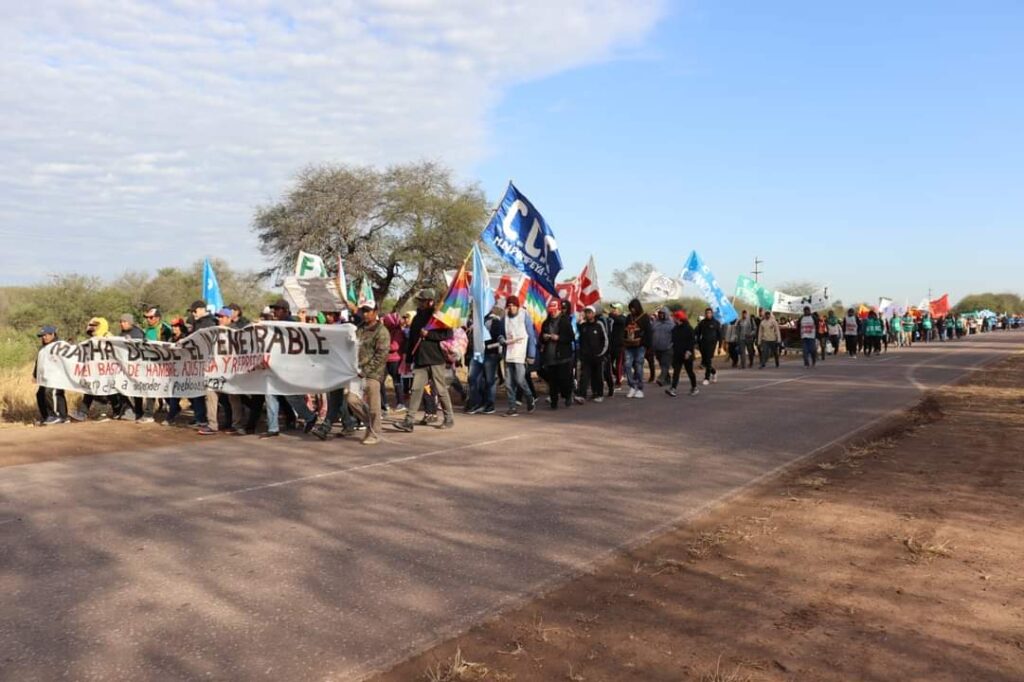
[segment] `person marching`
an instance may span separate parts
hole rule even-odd
[[[885,333],[883,323],[875,311],[871,310],[864,324],[865,345],[864,350],[865,357],[870,357],[873,351],[877,355],[881,353],[882,349],[882,341]]]
[[[685,368],[690,384],[690,395],[694,396],[699,393],[696,376],[694,371],[695,339],[694,331],[688,320],[685,310],[679,310],[674,314],[675,326],[672,331],[672,379],[671,386],[665,392],[671,397],[676,397],[681,370]]]
[[[761,356],[760,365],[761,370],[765,367],[769,357],[773,357],[776,369],[780,366],[780,348],[782,339],[781,334],[781,330],[777,321],[773,316],[769,309],[764,312],[764,317],[758,329],[758,335],[757,339]]]
[[[64,389],[54,389],[39,385],[36,394],[37,405],[40,415],[39,425],[47,426],[65,423],[69,421],[66,397]],[[41,328],[37,334],[42,349],[58,340],[57,328],[47,324]],[[37,380],[38,368],[38,354],[32,375],[33,380]]]
[[[704,317],[698,324],[695,330],[695,340],[701,354],[701,364],[705,371],[703,385],[717,382],[717,371],[713,366],[714,355],[722,340],[722,328],[720,322],[715,318],[713,309],[707,308],[704,313]]]
[[[506,416],[513,417],[518,415],[516,395],[519,390],[527,406],[527,412],[533,412],[535,408],[535,397],[529,386],[527,376],[536,356],[536,332],[532,321],[528,319],[526,313],[521,313],[519,297],[510,295],[506,300],[506,315],[495,325],[495,333],[503,348],[506,373],[505,387],[508,396],[509,406]]]
[[[798,321],[797,325],[800,335],[803,352],[803,359],[805,367],[816,367],[817,359],[817,318],[813,315],[809,306],[805,306],[803,310],[803,314]]]
[[[549,386],[549,398],[551,410],[557,409],[559,396],[563,399],[566,408],[572,406],[572,384],[571,373],[573,334],[572,327],[568,317],[563,314],[560,302],[556,299],[552,299],[547,306],[548,315],[541,327],[541,347],[540,354],[543,377]]]
[[[596,309],[589,305],[584,308],[584,321],[579,326],[579,347],[580,357],[579,390],[578,395],[585,400],[589,389],[592,393],[593,402],[599,403],[603,402],[604,389],[603,384],[602,370],[609,345],[607,331],[605,325],[597,319]]]
[[[625,325],[624,343],[625,357],[625,371],[628,384],[630,389],[626,398],[643,398],[643,375],[646,350],[651,344],[651,324],[649,316],[645,314],[639,300],[634,298],[628,303],[628,310],[629,314]]]
[[[860,332],[860,322],[853,307],[849,308],[843,323],[846,349],[850,358],[857,358],[857,349],[858,339]]]
[[[444,417],[440,429],[449,429],[454,427],[453,410],[445,373],[446,359],[440,343],[452,337],[452,331],[448,329],[427,329],[427,325],[434,316],[435,308],[435,292],[431,289],[423,289],[417,295],[418,309],[409,327],[408,348],[406,356],[407,363],[413,367],[413,381],[408,408],[404,420],[394,424],[399,431],[412,432],[414,427],[414,416],[418,413],[428,381],[432,385],[441,404]]]
[[[381,393],[391,341],[390,334],[378,317],[375,302],[369,301],[360,306],[362,325],[357,332],[358,346],[358,381],[353,381],[347,393],[348,406],[358,419],[366,425],[366,433],[361,442],[365,445],[374,445],[380,442],[382,416]]]

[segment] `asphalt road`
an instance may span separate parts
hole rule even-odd
[[[1024,333],[1008,332],[900,351],[875,359],[832,358],[810,371],[793,362],[780,369],[728,370],[699,396],[671,399],[652,387],[642,402],[623,399],[511,419],[494,416],[459,417],[453,432],[419,427],[413,435],[389,433],[385,445],[369,449],[340,439],[325,443],[311,439],[197,438],[194,447],[160,447],[0,469],[0,680],[133,680],[150,679],[357,680],[576,573],[615,550],[659,531],[791,462],[913,404],[923,390],[953,381],[973,367],[1024,348]]]

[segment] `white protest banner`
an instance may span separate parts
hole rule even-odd
[[[260,322],[241,329],[222,327],[203,329],[176,343],[171,343],[115,337],[93,338],[78,344],[59,341],[43,347],[38,354],[37,384],[43,386],[97,395],[120,394],[135,397],[160,398],[201,396],[208,389],[231,394],[298,395],[327,392],[343,386],[358,375],[356,334],[354,325],[314,325],[284,322]]]
[[[305,310],[326,311],[330,312],[343,310],[347,308],[338,289],[338,281],[333,278],[320,277],[312,278],[301,278],[294,276],[290,276],[283,279],[283,296],[289,303],[293,311]]]
[[[678,280],[669,276],[656,272],[652,272],[643,286],[641,292],[642,296],[654,300],[661,300],[676,299],[681,297],[683,292],[683,284]]]
[[[832,304],[830,299],[829,288],[827,286],[806,296],[792,296],[779,291],[775,292],[772,308],[772,312],[796,315],[802,314],[804,307],[810,307],[812,313],[830,308]]]

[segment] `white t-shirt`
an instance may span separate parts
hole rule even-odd
[[[816,326],[814,317],[811,315],[805,315],[800,318],[799,323],[800,334],[802,339],[816,339]]]
[[[510,363],[525,363],[529,340],[526,325],[526,314],[521,310],[516,316],[505,315],[505,337],[506,341],[505,360]]]

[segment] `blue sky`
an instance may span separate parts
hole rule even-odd
[[[114,276],[124,270],[186,264],[212,254],[243,267],[263,266],[248,226],[254,206],[278,197],[297,168],[314,161],[386,163],[429,157],[445,162],[497,198],[512,177],[554,227],[568,271],[577,271],[593,252],[603,279],[633,260],[649,261],[674,275],[691,249],[700,251],[727,288],[761,256],[768,286],[799,279],[828,283],[843,300],[920,299],[930,287],[934,294],[1024,289],[1013,260],[1024,253],[1024,88],[1024,4],[1007,2],[794,3],[629,1],[482,3],[471,1],[362,0],[344,5],[295,1],[137,3],[113,0],[90,8],[59,1],[34,10],[12,8],[0,32],[0,224],[0,281],[23,284],[62,270]]]

